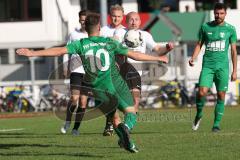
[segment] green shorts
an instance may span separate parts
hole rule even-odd
[[[112,83],[104,83],[100,86],[93,89],[94,97],[98,102],[97,104],[101,104],[101,106],[99,106],[103,112],[108,113],[112,112],[114,109],[118,109],[122,111],[126,109],[125,108],[134,106],[133,97],[128,87],[126,82],[121,77],[115,80],[112,77]]]
[[[132,107],[134,105],[133,98],[133,97],[126,82],[122,79],[122,78],[121,76],[118,80],[114,81],[113,80],[115,94],[117,98],[119,103],[118,102],[119,106],[118,104],[118,109],[122,111],[126,108],[128,107]]]
[[[199,87],[203,87],[212,88],[213,81],[215,84],[217,92],[218,91],[227,91],[228,87],[229,75],[229,69],[227,68],[221,68],[215,69],[207,68],[203,67],[200,75],[199,82]]]

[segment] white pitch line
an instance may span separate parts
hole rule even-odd
[[[19,129],[15,128],[17,129],[0,129],[0,132],[5,132],[18,131],[24,130],[24,128],[17,128]]]

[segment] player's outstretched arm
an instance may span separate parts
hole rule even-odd
[[[35,51],[25,48],[17,49],[16,53],[19,55],[30,57],[37,56],[35,57],[40,56],[58,56],[63,55],[67,53],[68,53],[67,50],[67,48],[65,47],[54,47],[56,48],[52,48],[41,50]]]
[[[173,49],[174,49],[174,44],[171,42],[168,43],[164,46],[160,45],[156,45],[153,49],[153,51],[157,53],[159,55],[164,55],[168,53]]]
[[[231,81],[235,81],[237,78],[237,54],[236,43],[232,44],[231,45],[231,55],[233,70],[231,76]]]
[[[200,52],[202,45],[202,43],[200,42],[198,42],[195,47],[194,51],[191,58],[189,60],[189,64],[191,67],[194,66],[194,60],[196,59]]]
[[[161,62],[168,63],[168,57],[166,55],[160,56],[154,56],[147,54],[145,54],[140,52],[130,51],[129,49],[127,56],[135,60],[140,61],[159,61]]]

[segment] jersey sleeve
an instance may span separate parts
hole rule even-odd
[[[236,30],[234,26],[232,26],[232,33],[230,37],[230,44],[236,43],[237,41],[237,37]]]
[[[157,44],[153,39],[152,35],[150,33],[146,32],[145,33],[145,38],[147,50],[148,48],[151,52],[153,49]]]
[[[113,43],[115,47],[113,48],[115,48],[114,51],[115,54],[127,55],[128,51],[128,48],[122,45],[122,44],[115,40],[112,40]]]
[[[80,45],[80,41],[74,41],[74,42],[67,44],[66,48],[67,47],[68,54],[71,54],[69,55],[73,54],[77,54],[81,55],[82,53],[81,52]]]

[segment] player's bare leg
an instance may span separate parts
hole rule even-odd
[[[64,126],[61,129],[61,133],[66,134],[67,131],[70,127],[71,123],[72,115],[76,108],[77,107],[80,94],[80,91],[78,90],[73,89],[72,91],[71,89],[71,97],[69,102],[68,103],[67,109],[66,112],[66,118]]]
[[[132,93],[134,101],[134,107],[137,114],[139,110],[139,106],[141,94],[140,90],[136,88],[134,88],[133,90],[132,88]]]

